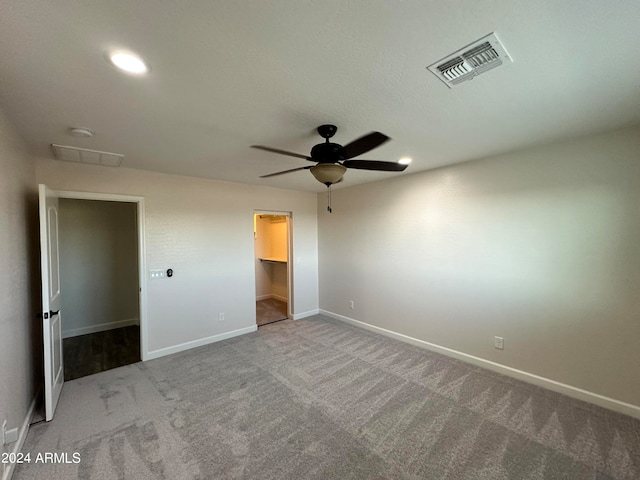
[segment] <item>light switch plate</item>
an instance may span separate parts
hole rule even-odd
[[[157,279],[162,279],[166,277],[166,275],[164,269],[152,269],[148,272],[150,273],[150,277],[152,280]]]

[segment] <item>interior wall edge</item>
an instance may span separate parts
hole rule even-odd
[[[458,351],[374,325],[326,310],[320,309],[319,313],[349,324],[402,341],[406,343],[468,363],[531,384],[592,404],[639,419],[640,419],[640,405],[631,404],[540,376]]]

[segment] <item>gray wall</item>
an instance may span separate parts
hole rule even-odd
[[[40,300],[39,285],[39,243],[37,217],[37,195],[33,159],[27,154],[23,142],[0,110],[0,268],[2,273],[0,277],[0,425],[6,420],[8,429],[23,426],[29,407],[42,381],[42,340],[41,323],[35,317]],[[0,447],[0,451],[11,451],[15,444]]]
[[[63,337],[75,336],[139,323],[138,304],[139,283],[138,278],[136,204],[132,203],[68,199],[60,199],[59,204],[60,265],[62,296]]]
[[[251,331],[256,328],[253,214],[255,210],[293,212],[294,267],[293,282],[295,317],[307,316],[318,312],[317,237],[317,196],[313,193],[279,189],[129,169],[125,167],[113,168],[38,158],[36,162],[36,178],[59,190],[83,191],[140,196],[144,197],[145,255],[146,269],[173,268],[174,278],[146,281],[147,317],[146,329],[148,337],[147,358],[152,358],[206,343],[228,335]],[[220,311],[225,313],[225,321],[218,321]]]
[[[321,309],[434,344],[640,407],[640,145],[637,128],[628,128],[452,166],[333,191],[333,214],[325,213],[322,194],[319,198],[319,260]],[[493,336],[504,336],[504,351],[493,349]],[[348,300],[355,300],[355,309],[348,309]]]

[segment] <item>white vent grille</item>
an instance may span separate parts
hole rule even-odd
[[[90,164],[116,167],[120,167],[124,155],[120,154],[99,151],[67,146],[52,144],[52,148],[56,158],[59,160]]]
[[[511,64],[512,60],[504,47],[499,41],[495,33],[492,33],[440,60],[429,66],[428,69],[446,84],[450,87],[471,79],[487,71],[502,65],[506,62]]]

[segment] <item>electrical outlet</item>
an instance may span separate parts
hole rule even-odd
[[[221,322],[225,321],[225,314],[224,312],[220,312],[219,315],[219,322]]]
[[[497,349],[503,350],[504,348],[504,339],[503,337],[495,336],[494,339],[494,347]]]
[[[5,420],[2,425],[2,445],[7,445],[14,442],[18,441],[18,428],[7,429],[7,421]]]
[[[349,302],[349,309],[354,309],[354,302],[355,301],[351,300]]]
[[[9,444],[17,441],[18,439],[18,428],[16,427],[11,429],[5,430],[4,435],[4,442],[5,444]]]

